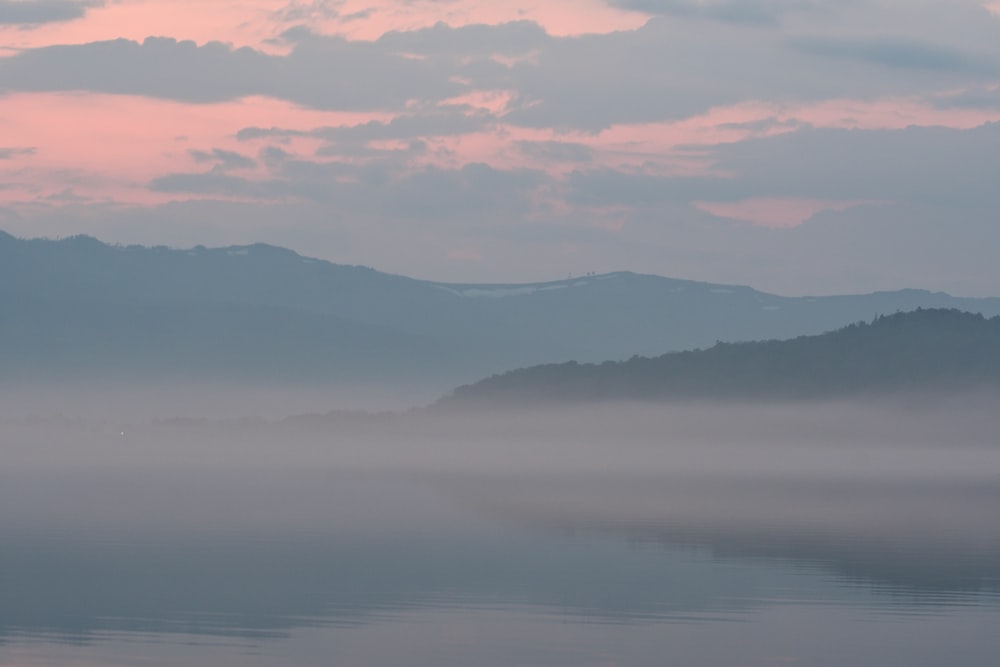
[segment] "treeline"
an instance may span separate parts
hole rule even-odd
[[[1000,389],[1000,319],[948,309],[920,309],[910,312],[875,317],[871,322],[859,322],[829,333],[792,339],[737,343],[718,343],[711,348],[596,364],[565,363],[543,365],[516,370],[456,389],[442,404],[449,405],[473,403],[524,404],[551,401],[729,399],[750,400],[831,398],[902,392],[941,393]]]

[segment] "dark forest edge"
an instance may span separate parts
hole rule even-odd
[[[703,400],[782,401],[858,398],[903,394],[943,396],[965,393],[1000,393],[1000,317],[990,318],[953,309],[919,309],[876,317],[870,322],[859,322],[821,335],[801,336],[793,339],[717,344],[709,348],[665,354],[654,358],[637,356],[622,362],[545,364],[511,371],[460,387],[438,403],[439,407],[512,406],[601,401],[670,401]]]
[[[819,335],[789,339],[738,343],[718,343],[712,347],[649,357],[635,356],[623,362],[545,364],[509,371],[458,388],[426,407],[375,411],[338,408],[271,419],[257,415],[235,418],[162,416],[149,422],[126,419],[119,424],[56,416],[29,417],[13,420],[25,426],[47,426],[113,432],[143,424],[154,429],[260,433],[272,432],[351,433],[433,433],[446,424],[476,432],[513,432],[521,427],[512,414],[547,413],[553,423],[578,418],[577,407],[592,411],[595,405],[632,405],[641,412],[646,407],[686,406],[691,415],[714,411],[712,406],[730,405],[729,419],[742,415],[740,406],[800,404],[833,405],[912,410],[938,406],[944,409],[975,412],[1000,400],[1000,318],[946,309],[918,309],[874,318]]]

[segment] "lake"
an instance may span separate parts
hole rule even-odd
[[[1000,648],[1000,448],[995,445],[996,409],[831,407],[653,409],[647,406],[568,413],[354,424],[202,424],[97,425],[74,422],[9,422],[4,427],[4,464],[0,477],[0,666],[219,665],[536,666],[995,665]]]

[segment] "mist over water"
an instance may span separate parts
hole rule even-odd
[[[863,403],[739,404],[614,404],[507,411],[422,410],[374,415],[343,413],[285,418],[172,419],[169,405],[153,419],[4,419],[3,464],[0,475],[0,665],[75,665],[150,664],[582,665],[776,665],[988,664],[1000,646],[993,631],[1000,620],[1000,446],[1000,411],[994,397],[972,396],[946,402],[912,399]]]
[[[227,381],[167,381],[137,382],[132,380],[106,381],[83,380],[54,382],[39,380],[0,384],[0,419],[11,421],[60,419],[118,423],[139,423],[178,418],[217,420],[253,417],[274,420],[301,413],[326,413],[333,406],[345,410],[402,410],[430,403],[448,389],[447,385],[393,383],[390,387],[385,383],[310,386],[304,383],[283,384]]]

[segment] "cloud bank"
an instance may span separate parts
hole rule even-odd
[[[622,269],[744,284],[785,293],[825,293],[915,286],[973,295],[1000,294],[1000,272],[980,249],[996,241],[996,176],[1000,169],[1000,18],[974,0],[856,0],[836,4],[804,0],[619,0],[580,4],[576,15],[551,5],[455,3],[371,2],[277,3],[261,0],[247,5],[239,30],[217,29],[213,39],[190,39],[180,27],[168,34],[123,21],[119,37],[108,39],[106,27],[122,6],[56,2],[0,2],[0,21],[16,32],[33,23],[32,44],[0,56],[4,127],[0,132],[0,225],[21,236],[90,233],[112,241],[184,244],[267,241],[331,259],[432,278],[456,280],[531,280]],[[185,5],[155,0],[145,11],[191,11]],[[205,4],[206,26],[223,9],[221,3]],[[72,19],[75,33],[47,24]]]

